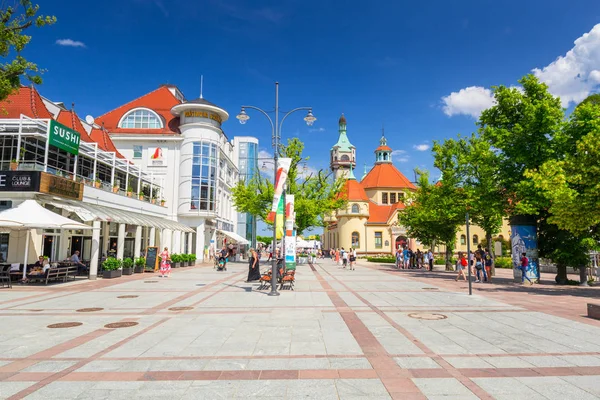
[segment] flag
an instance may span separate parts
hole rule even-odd
[[[296,267],[295,256],[296,258],[296,232],[294,228],[295,217],[294,208],[294,195],[286,195],[286,219],[285,256],[285,260],[286,270],[291,269],[295,269]]]
[[[282,199],[283,188],[286,181],[288,172],[291,165],[292,159],[290,158],[279,158],[277,165],[276,178],[276,182],[274,190],[274,196],[272,205],[270,213],[268,214],[267,221],[271,222],[275,222],[275,217],[277,213],[280,202]]]
[[[284,231],[284,199],[281,195],[280,198],[280,202],[277,209],[276,214],[276,218],[277,226],[276,235],[277,239],[281,239],[283,237]]]

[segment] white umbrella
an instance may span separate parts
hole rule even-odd
[[[24,280],[26,276],[30,229],[67,229],[71,230],[88,229],[92,229],[91,226],[66,218],[43,207],[36,200],[26,200],[15,208],[10,209],[0,212],[0,228],[8,228],[12,230],[27,230],[25,249],[23,275]]]

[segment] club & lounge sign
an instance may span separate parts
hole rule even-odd
[[[71,199],[82,200],[83,196],[83,184],[72,180],[46,173],[37,171],[0,171],[0,192],[38,192]]]

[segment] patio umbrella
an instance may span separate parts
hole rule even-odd
[[[36,200],[26,200],[15,208],[10,209],[0,212],[0,228],[8,228],[12,230],[27,230],[24,259],[23,278],[25,279],[26,275],[30,229],[67,229],[71,230],[88,229],[92,229],[91,226],[66,218],[43,207]]]

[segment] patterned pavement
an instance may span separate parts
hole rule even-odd
[[[558,288],[551,286],[522,287],[509,282],[508,271],[501,271],[493,284],[475,284],[474,296],[468,296],[465,283],[456,283],[451,274],[441,272],[399,271],[388,266],[359,263],[355,271],[344,270],[326,259],[315,265],[298,267],[295,291],[285,290],[276,299],[256,290],[258,283],[245,283],[247,267],[233,263],[226,272],[218,272],[207,266],[177,269],[169,279],[148,273],[108,280],[76,282],[57,285],[0,289],[0,399],[118,399],[122,398],[215,399],[264,397],[270,399],[547,399],[600,399],[600,321],[585,318],[585,304],[600,294],[598,288]]]

